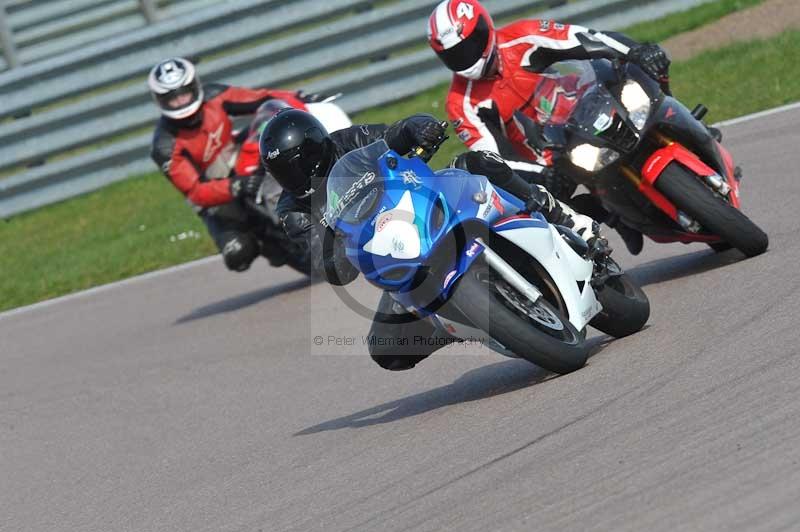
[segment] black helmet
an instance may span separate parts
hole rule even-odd
[[[324,126],[310,113],[296,109],[287,109],[281,111],[269,121],[261,136],[259,147],[262,164],[265,168],[278,182],[282,187],[300,198],[306,197],[313,193],[327,175],[335,160],[334,145]]]
[[[151,70],[148,80],[150,91],[155,101],[160,108],[163,115],[174,120],[184,120],[196,114],[202,105],[204,95],[202,86],[194,65],[188,60],[177,57],[159,63]]]

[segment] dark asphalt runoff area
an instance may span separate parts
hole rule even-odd
[[[800,109],[723,127],[726,143],[745,170],[742,193],[745,212],[770,234],[770,252],[746,261],[736,250],[717,255],[704,246],[646,244],[644,254],[632,258],[612,233],[618,260],[644,285],[653,306],[648,328],[618,342],[596,336],[594,354],[585,369],[558,378],[522,361],[503,358],[477,345],[449,347],[406,373],[387,373],[368,359],[362,339],[369,322],[351,311],[324,285],[309,286],[288,268],[271,269],[261,262],[246,274],[232,275],[217,259],[0,316],[0,531],[147,531],[236,532],[299,531],[773,531],[800,528],[800,224]],[[375,301],[377,292],[360,283],[359,297]]]

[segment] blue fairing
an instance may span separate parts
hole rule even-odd
[[[546,222],[538,215],[515,216],[524,205],[520,200],[506,192],[493,187],[486,177],[472,174],[458,169],[446,169],[435,172],[418,157],[407,159],[388,149],[379,157],[376,165],[373,161],[371,171],[378,174],[375,181],[380,183],[380,194],[359,222],[336,219],[334,227],[346,236],[345,246],[348,259],[373,284],[383,289],[395,292],[395,298],[409,308],[420,308],[420,304],[410,299],[412,281],[419,268],[428,264],[442,242],[460,225],[467,221],[480,223],[492,230],[501,231],[527,224],[546,227]],[[390,221],[409,211],[396,210],[404,200],[408,206],[408,193],[413,207],[413,223],[419,233],[419,253],[414,246],[413,256],[397,258],[393,254],[403,255],[405,243],[396,239],[387,245],[394,247],[384,256],[385,251],[365,250]],[[427,275],[438,275],[442,280],[441,296],[446,298],[455,282],[467,270],[484,249],[472,239],[462,249],[448,257],[437,256],[436,271],[430,270]]]

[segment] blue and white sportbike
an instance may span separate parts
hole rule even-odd
[[[451,168],[435,172],[427,165],[428,154],[419,149],[408,159],[389,149],[383,140],[342,156],[328,176],[325,221],[335,234],[348,259],[372,284],[388,292],[409,311],[409,318],[430,320],[441,334],[453,339],[476,340],[506,356],[526,359],[550,371],[563,374],[581,368],[587,360],[586,325],[590,325],[617,338],[641,330],[649,316],[649,301],[641,290],[606,253],[594,257],[586,243],[568,229],[551,225],[539,213],[524,213],[522,200],[492,185],[486,177]]]

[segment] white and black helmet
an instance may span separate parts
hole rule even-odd
[[[160,62],[151,70],[148,80],[149,87],[155,101],[160,108],[163,115],[172,119],[179,120],[187,118],[195,114],[202,106],[204,94],[202,86],[194,65],[189,61],[183,58],[176,57]]]

